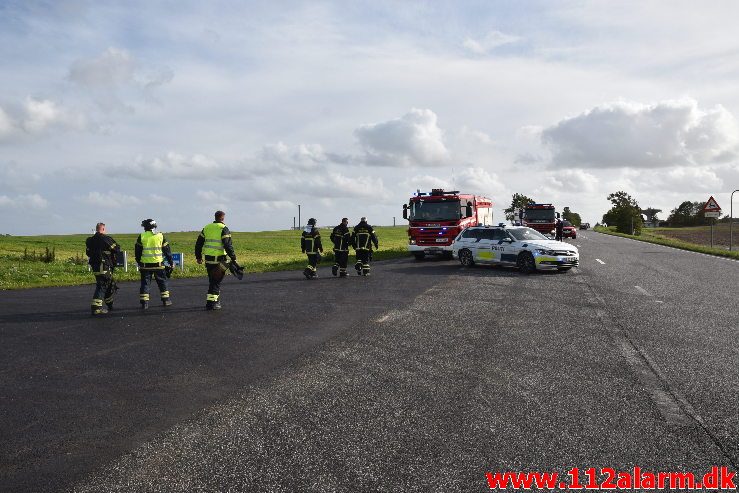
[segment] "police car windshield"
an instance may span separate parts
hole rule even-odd
[[[534,230],[530,228],[518,228],[514,229],[508,229],[508,231],[516,240],[521,241],[544,240],[549,240],[549,238]]]
[[[448,201],[421,201],[412,203],[410,213],[410,221],[457,221],[461,218],[460,200],[450,200]]]

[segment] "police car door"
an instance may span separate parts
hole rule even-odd
[[[512,236],[509,231],[501,230],[496,242],[500,246],[499,255],[499,262],[515,264],[517,261],[517,257],[520,251],[522,250],[521,243]]]
[[[480,239],[475,244],[475,260],[482,263],[488,263],[495,262],[495,255],[492,249],[493,243],[493,230],[485,228],[487,229],[478,229],[477,232]]]

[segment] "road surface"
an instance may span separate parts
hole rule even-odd
[[[117,310],[103,320],[87,315],[91,286],[3,292],[0,311],[0,478],[3,491],[113,491],[418,492],[489,491],[485,473],[508,471],[554,471],[564,475],[571,467],[706,472],[714,465],[736,468],[739,459],[739,351],[736,343],[739,326],[739,262],[588,232],[569,242],[580,245],[581,267],[568,273],[521,275],[516,270],[485,267],[462,268],[455,261],[392,261],[374,264],[371,278],[334,279],[325,266],[316,281],[307,281],[297,272],[257,274],[224,282],[222,312],[203,312],[206,284],[203,279],[175,280],[171,289],[175,306],[139,311],[136,284],[124,284],[118,294]]]

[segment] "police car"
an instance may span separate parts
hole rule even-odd
[[[525,273],[530,273],[539,270],[553,270],[566,271],[579,265],[579,253],[576,247],[567,243],[553,240],[530,228],[517,226],[509,227],[502,224],[496,227],[488,226],[470,227],[461,232],[455,239],[452,250],[454,258],[458,258],[463,266],[471,266],[477,263],[515,266]]]

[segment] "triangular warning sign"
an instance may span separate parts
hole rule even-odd
[[[704,206],[703,209],[704,212],[712,212],[721,211],[721,209],[715,199],[711,196]]]

